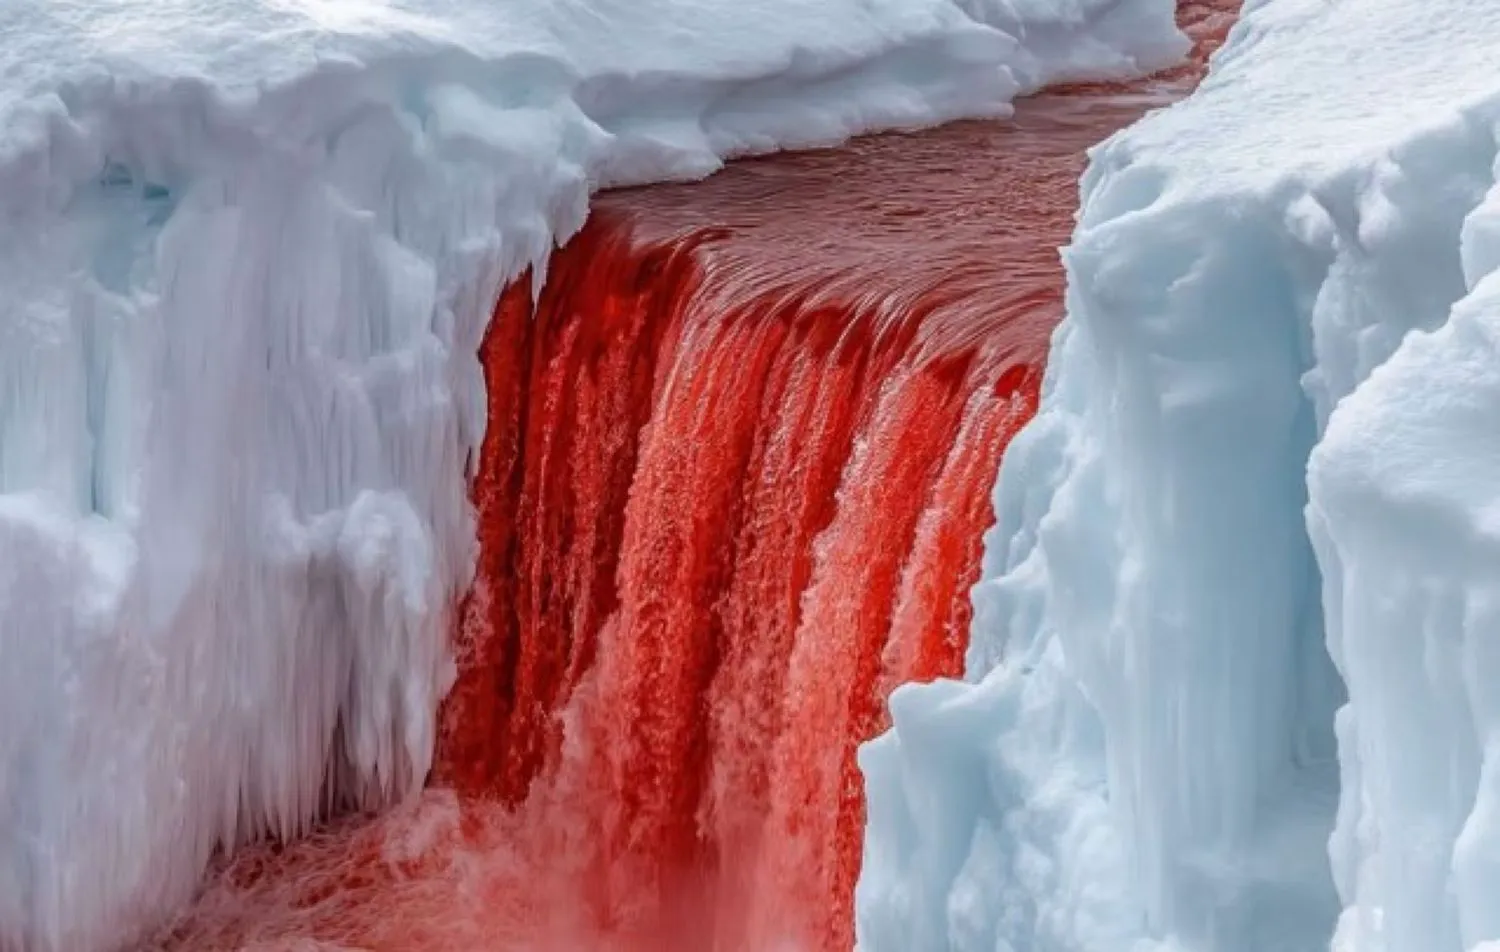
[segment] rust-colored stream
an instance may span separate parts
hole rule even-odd
[[[1086,147],[1189,87],[1229,22],[1221,4],[1184,3],[1182,17],[1203,39],[1193,64],[1145,82],[1071,87],[1020,103],[1015,119],[860,139],[839,149],[740,162],[705,182],[602,194],[586,229],[556,256],[536,306],[525,280],[501,297],[484,348],[490,424],[473,483],[482,537],[478,579],[461,612],[460,681],[445,708],[435,786],[418,802],[375,820],[345,819],[303,844],[245,849],[219,873],[196,908],[157,944],[183,949],[557,950],[618,949],[675,952],[850,948],[864,809],[854,748],[883,727],[883,697],[899,682],[960,673],[993,481],[1007,441],[1034,410],[1049,334],[1061,315],[1060,246],[1068,239]]]

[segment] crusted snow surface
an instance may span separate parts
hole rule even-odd
[[[998,484],[965,681],[899,689],[891,703],[895,728],[862,750],[871,814],[857,899],[860,948],[1096,952],[1479,952],[1500,940],[1500,372],[1499,6],[1487,0],[1252,0],[1198,93],[1113,138],[1094,152],[1068,263],[1068,318],[1056,335],[1041,414],[1010,447]]]
[[[258,834],[295,835],[332,799],[381,805],[416,789],[430,766],[438,701],[453,677],[447,635],[451,604],[471,571],[473,529],[464,472],[483,430],[482,377],[475,353],[496,290],[581,225],[590,189],[606,184],[708,174],[726,155],[835,141],[860,130],[1006,113],[1011,96],[1063,75],[1151,69],[1183,52],[1168,0],[957,3],[951,0],[100,0],[0,2],[0,610],[0,949],[89,951],[117,945],[187,899],[212,851]]]

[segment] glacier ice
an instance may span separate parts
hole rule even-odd
[[[1066,258],[1068,317],[1055,336],[1041,413],[1010,447],[998,483],[965,681],[901,688],[891,700],[894,729],[861,750],[871,810],[857,900],[860,948],[1090,952],[1481,952],[1500,938],[1500,533],[1500,274],[1500,69],[1500,7],[1485,0],[1250,0],[1200,91],[1097,147],[1084,179],[1081,217]]]
[[[187,899],[213,850],[261,833],[296,835],[333,799],[379,805],[410,792],[424,778],[433,750],[435,706],[453,676],[446,637],[451,605],[471,570],[473,528],[464,475],[485,423],[477,345],[497,289],[579,227],[593,187],[710,173],[727,155],[833,142],[858,131],[1007,113],[1010,97],[1061,77],[1153,69],[1183,52],[1168,0],[757,0],[473,0],[164,0],[8,0],[0,6],[0,598],[0,949],[83,950],[113,947]]]

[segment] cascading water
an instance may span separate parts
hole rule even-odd
[[[1191,84],[1197,65],[1145,84],[1082,87],[1022,103],[1014,120],[859,140],[842,149],[743,162],[703,183],[603,194],[586,229],[554,257],[538,298],[524,279],[503,294],[482,351],[488,387],[488,433],[472,474],[482,540],[476,582],[460,613],[459,680],[445,707],[435,784],[422,800],[377,820],[345,820],[305,843],[243,851],[225,865],[196,908],[153,944],[180,949],[849,949],[864,810],[854,748],[882,727],[884,697],[897,682],[960,673],[993,480],[1006,442],[1033,410],[1048,336],[1062,309],[1058,247],[1067,240],[1085,147]],[[1228,21],[1212,4],[1185,4],[1182,17],[1212,44]]]

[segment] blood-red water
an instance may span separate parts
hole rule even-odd
[[[1071,228],[1084,149],[1190,83],[1229,22],[1224,3],[1183,3],[1182,16],[1201,36],[1192,65],[1142,84],[1077,86],[1022,103],[1013,122],[959,124],[915,135],[870,137],[837,149],[742,162],[703,183],[603,194],[585,230],[556,255],[538,303],[522,280],[501,298],[483,348],[490,422],[473,481],[481,535],[478,579],[460,614],[459,682],[445,706],[434,786],[422,800],[370,823],[347,819],[305,843],[242,851],[161,945],[186,949],[612,949],[672,952],[849,949],[865,807],[854,749],[883,726],[883,698],[898,683],[960,673],[994,475],[1007,441],[1034,410],[1049,333],[1062,312],[1059,248]]]

